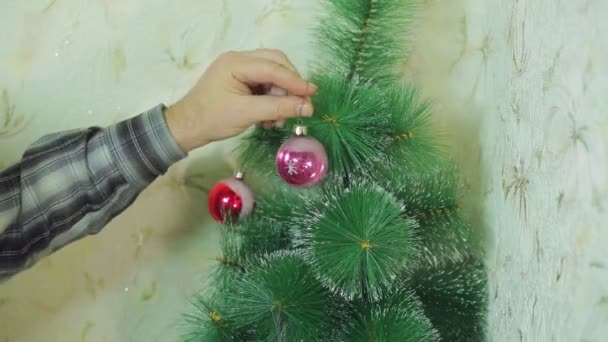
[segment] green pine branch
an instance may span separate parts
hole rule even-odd
[[[423,304],[425,314],[431,321],[434,327],[439,331],[443,341],[464,342],[480,342],[484,341],[486,329],[486,319],[488,302],[487,293],[487,272],[482,261],[475,258],[468,258],[461,261],[422,265],[410,273],[407,281],[409,286],[413,289]]]
[[[284,130],[273,127],[272,129],[267,129],[257,126],[245,136],[241,145],[237,148],[240,164],[244,170],[247,170],[248,175],[248,179],[253,176],[265,176],[267,180],[274,178],[274,165],[276,152],[280,146],[288,137],[288,133]]]
[[[436,158],[427,160],[423,163],[417,160],[403,159],[395,164],[399,167],[383,167],[375,176],[376,181],[391,191],[405,205],[403,215],[414,219],[418,222],[416,233],[420,246],[420,254],[421,260],[433,261],[454,260],[460,260],[472,255],[481,255],[480,238],[463,216],[461,208],[460,185],[455,164],[449,159]]]
[[[272,254],[259,258],[248,267],[250,271],[243,277],[237,280],[226,294],[227,310],[225,318],[237,328],[254,332],[253,341],[322,341],[321,337],[328,333],[331,329],[328,313],[331,309],[328,301],[330,297],[329,293],[314,276],[310,271],[309,267],[297,253],[288,253],[283,252]]]
[[[372,170],[374,160],[381,159],[390,143],[392,128],[390,120],[390,113],[384,100],[385,96],[378,88],[370,84],[362,83],[357,78],[349,81],[341,78],[323,76],[317,76],[313,80],[322,91],[322,95],[313,97],[315,112],[313,117],[287,121],[284,130],[275,129],[267,131],[258,127],[247,137],[241,150],[241,161],[246,170],[259,174],[275,176],[274,169],[274,159],[279,146],[291,135],[294,125],[302,123],[307,126],[309,135],[320,141],[326,149],[330,164],[329,168],[331,172],[347,175],[361,169]]]
[[[225,318],[229,311],[226,299],[226,292],[219,290],[213,293],[205,293],[197,295],[191,302],[193,309],[191,314],[184,315],[184,319],[187,332],[183,337],[183,342],[222,342],[251,341],[251,333],[244,329],[238,329],[230,319]]]
[[[439,342],[439,334],[432,325],[431,321],[425,316],[422,303],[417,297],[415,293],[409,289],[404,288],[388,294],[377,303],[354,303],[353,312],[345,319],[354,323],[342,341],[369,342],[373,341],[394,342]]]
[[[437,167],[437,162],[448,159],[444,146],[439,143],[443,137],[443,133],[436,129],[431,120],[431,106],[429,102],[421,100],[417,89],[409,84],[402,83],[384,88],[388,111],[390,113],[391,143],[382,164],[377,166],[381,168],[390,168],[402,171],[415,172],[423,171]]]
[[[407,60],[409,49],[408,42],[418,6],[416,2],[411,0],[326,0],[328,12],[322,19],[316,35],[319,47],[315,74],[326,75],[331,74],[348,79],[357,77],[365,81],[371,81],[378,85],[388,85],[400,79],[399,69]]]
[[[385,292],[392,287],[393,279],[410,263],[414,260],[418,253],[415,233],[416,221],[402,217],[403,206],[393,195],[375,184],[365,181],[355,181],[346,189],[342,188],[340,182],[329,182],[323,195],[310,200],[296,213],[291,221],[295,247],[304,249],[307,260],[313,267],[319,278],[329,289],[348,299],[364,297],[373,301],[378,299]]]

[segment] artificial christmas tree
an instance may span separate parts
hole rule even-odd
[[[186,317],[190,327],[186,341],[478,341],[484,338],[486,299],[486,274],[477,237],[462,215],[459,204],[456,168],[444,152],[429,121],[429,106],[419,100],[415,88],[402,82],[398,70],[407,57],[406,40],[416,5],[413,0],[330,0],[318,30],[319,58],[311,79],[320,89],[314,98],[315,112],[313,117],[286,122],[285,129],[255,129],[242,146],[240,160],[256,196],[256,211],[238,222],[225,226],[222,238],[222,255],[218,257],[218,267],[211,279],[211,287],[195,298],[195,309]],[[298,188],[284,182],[275,171],[276,153],[297,126],[306,125],[309,136],[323,144],[329,165],[326,178],[314,186]]]

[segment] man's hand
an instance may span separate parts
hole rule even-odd
[[[186,96],[166,111],[167,123],[177,142],[186,152],[211,142],[231,137],[239,134],[255,123],[278,122],[292,117],[312,115],[313,109],[310,98],[317,90],[316,86],[304,80],[283,52],[275,50],[257,50],[245,52],[228,52],[223,54],[215,61],[209,67],[198,82]],[[271,89],[284,89],[288,94],[278,96]]]

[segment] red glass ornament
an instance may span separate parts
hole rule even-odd
[[[208,206],[210,213],[215,220],[221,223],[226,223],[235,222],[240,220],[247,215],[251,213],[254,207],[254,196],[252,191],[244,182],[244,173],[238,171],[235,177],[223,180],[217,183],[210,192],[208,198]]]
[[[296,187],[309,187],[318,183],[326,176],[328,168],[328,159],[323,145],[313,138],[306,136],[306,127],[302,126],[296,126],[295,131],[295,135],[288,139],[279,149],[276,156],[276,169],[280,177],[288,183]]]

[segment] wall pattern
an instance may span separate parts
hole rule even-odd
[[[434,99],[437,123],[448,132],[453,154],[461,166],[467,215],[486,234],[491,284],[490,341],[604,341],[608,335],[608,90],[607,2],[600,0],[426,0],[410,62],[402,68],[405,76],[421,85],[424,95]],[[95,125],[107,125],[163,102],[170,103],[183,94],[218,53],[225,50],[276,47],[285,50],[305,73],[313,54],[309,48],[319,0],[184,1],[150,0],[29,0],[4,2],[0,6],[0,32],[4,32],[0,53],[0,167],[12,164],[39,135],[59,130]],[[180,314],[188,309],[187,296],[204,286],[204,280],[218,249],[218,228],[206,214],[205,192],[216,180],[232,173],[234,140],[208,146],[178,164],[143,193],[136,203],[100,234],[71,245],[0,286],[0,341],[177,341],[180,331]]]

